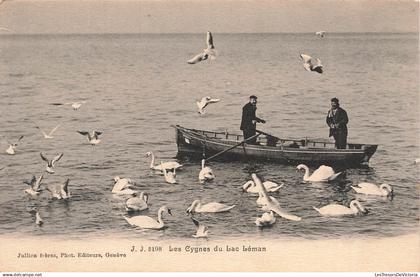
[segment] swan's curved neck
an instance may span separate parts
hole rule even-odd
[[[305,164],[304,168],[305,172],[304,177],[304,179],[308,179],[310,177],[309,170],[309,169]]]
[[[202,169],[206,168],[205,167],[205,160],[203,158],[202,163]]]

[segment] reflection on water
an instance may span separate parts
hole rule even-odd
[[[190,53],[202,43],[202,35],[118,36],[118,40],[109,36],[59,36],[54,39],[42,36],[2,36],[0,71],[0,118],[1,134],[10,140],[25,135],[14,156],[5,155],[7,144],[3,139],[0,143],[0,168],[6,166],[0,173],[0,234],[9,233],[74,237],[112,235],[124,238],[143,237],[150,239],[189,238],[196,230],[186,210],[193,200],[201,199],[203,203],[218,202],[237,206],[229,212],[218,214],[196,214],[196,218],[209,227],[210,240],[251,236],[272,238],[285,237],[321,238],[343,236],[391,236],[416,230],[418,223],[418,166],[412,163],[418,156],[418,42],[416,34],[331,35],[322,41],[308,34],[266,35],[236,35],[217,35],[218,47],[223,50],[217,60],[192,66],[185,63]],[[158,160],[167,161],[176,156],[175,133],[170,124],[180,124],[192,128],[238,132],[242,107],[252,93],[259,96],[258,114],[268,122],[260,128],[278,136],[326,138],[328,131],[325,120],[330,98],[337,96],[349,115],[349,141],[380,144],[368,168],[347,169],[342,180],[331,184],[303,183],[303,172],[297,172],[294,166],[256,162],[210,162],[217,179],[203,186],[198,182],[199,162],[192,159],[181,159],[184,166],[177,174],[178,184],[168,185],[160,175],[150,171],[146,152],[154,151]],[[161,231],[140,230],[129,226],[124,219],[124,198],[111,195],[112,179],[116,175],[134,179],[138,190],[148,192],[150,196],[150,209],[141,213],[156,218],[158,209],[164,204],[171,208],[173,215],[165,215],[164,220],[168,227]],[[255,171],[268,180],[286,184],[274,196],[285,210],[302,217],[302,221],[294,222],[279,218],[273,227],[261,230],[254,225],[255,217],[262,215],[255,202],[258,196],[242,193],[241,187]],[[50,200],[45,192],[37,199],[28,199],[23,192],[26,187],[23,181],[41,173],[45,166],[39,155],[41,151],[51,156],[64,151],[63,159],[57,164],[56,174],[45,176],[45,184],[57,184],[70,177],[69,189],[73,197],[68,200]],[[313,208],[333,203],[347,205],[356,198],[370,211],[369,215],[340,218],[321,217]],[[394,187],[394,199],[357,195],[350,187],[360,182],[389,183]],[[304,70],[298,57],[301,52],[313,53],[322,58],[325,68],[324,74],[312,74]],[[101,144],[92,148],[76,130],[99,130],[104,132]],[[207,95],[222,99],[219,103],[209,106],[205,115],[198,116],[195,101]],[[44,140],[34,124],[46,129],[62,124],[52,140]],[[47,103],[78,101],[89,101],[76,112],[68,106],[52,106]],[[35,226],[33,212],[37,208],[45,221],[42,227]],[[389,71],[389,64],[399,69]],[[171,44],[171,52],[165,49]]]

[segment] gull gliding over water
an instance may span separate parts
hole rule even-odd
[[[56,171],[53,170],[55,166],[55,163],[59,161],[62,158],[63,154],[63,153],[56,155],[51,161],[43,155],[42,151],[40,154],[40,155],[43,160],[47,163],[46,168],[46,172],[52,174]]]
[[[34,127],[40,130],[43,135],[45,139],[51,139],[55,137],[52,136],[54,132],[58,129],[60,125],[58,125],[52,129],[48,134],[43,130],[40,127],[36,126]]]
[[[195,64],[201,61],[206,60],[210,57],[212,60],[216,58],[217,53],[214,46],[212,34],[209,30],[207,33],[207,41],[206,39],[207,44],[207,48],[202,50],[204,51],[203,52],[199,54],[198,54],[189,60],[187,62],[190,64]]]
[[[99,135],[100,135],[104,132],[97,131],[93,131],[91,135],[89,132],[83,131],[76,131],[80,134],[87,137],[88,140],[91,145],[96,145],[100,143],[102,141],[99,139]]]
[[[208,105],[212,103],[216,103],[220,101],[220,99],[214,99],[209,96],[205,96],[207,97],[203,97],[200,101],[195,102],[197,103],[198,111],[198,113],[202,115],[205,114],[205,110],[204,110]]]
[[[30,186],[31,187],[23,191],[33,197],[37,197],[41,191],[41,188],[40,188],[43,177],[43,174],[41,174],[41,176],[37,179],[34,175],[31,180],[26,181],[22,182]]]
[[[68,189],[69,179],[65,179],[67,180],[62,184],[52,185],[47,186],[47,188],[46,188],[51,194],[52,198],[61,199],[67,199],[71,197],[70,193]]]
[[[303,62],[303,67],[308,71],[313,71],[317,72],[321,74],[323,73],[323,66],[321,63],[320,59],[318,57],[314,62],[312,57],[308,55],[304,54],[301,54],[300,56],[304,63]]]
[[[51,103],[51,105],[59,106],[66,105],[70,105],[73,109],[74,110],[78,110],[82,105],[83,104],[87,103],[87,101],[77,101],[79,102],[74,102],[58,103]]]

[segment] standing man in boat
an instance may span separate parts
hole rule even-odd
[[[329,137],[333,136],[335,140],[335,147],[338,149],[346,149],[347,143],[347,138],[348,132],[347,128],[348,118],[346,111],[340,107],[338,98],[331,98],[331,108],[328,112],[326,119],[326,123],[330,128],[329,133]]]
[[[257,117],[256,114],[256,110],[257,98],[254,94],[249,97],[249,102],[243,106],[242,113],[242,117],[240,129],[243,131],[244,139],[246,139],[256,135],[256,123],[263,123],[267,122],[263,119]],[[256,139],[256,137],[246,142],[249,144],[257,144]]]

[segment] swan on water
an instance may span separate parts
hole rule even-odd
[[[7,141],[9,145],[7,149],[6,148],[6,153],[10,155],[14,155],[15,154],[15,150],[18,145],[18,142],[19,144],[20,140],[22,140],[24,136],[23,135],[19,137],[15,143],[10,143],[12,142]]]
[[[304,169],[305,170],[305,174],[304,175],[303,180],[309,182],[327,182],[335,180],[336,178],[342,174],[342,172],[336,173],[334,171],[331,167],[323,165],[322,165],[310,175],[308,166],[304,165],[305,164],[301,164],[297,166],[297,169],[300,170]]]
[[[155,154],[154,156],[153,152],[150,151],[146,153],[146,157],[151,157],[151,159],[150,168],[155,170],[162,171],[163,167],[164,168],[167,170],[177,169],[183,166],[177,162],[173,161],[164,162],[158,165],[155,165]]]
[[[134,187],[135,183],[131,179],[127,178],[122,178],[118,176],[117,176],[115,177],[114,178],[114,185],[112,191],[112,193],[119,195],[132,195],[133,193],[137,193],[137,191],[131,189]]]
[[[38,197],[41,191],[41,188],[40,188],[42,180],[43,180],[43,174],[41,174],[41,176],[37,179],[34,175],[31,180],[26,181],[22,182],[30,186],[30,188],[25,189],[24,192],[33,197]]]
[[[56,163],[62,158],[63,154],[63,153],[57,155],[51,160],[50,160],[44,156],[42,152],[41,151],[40,155],[43,160],[47,163],[46,166],[46,172],[50,173],[51,174],[55,173],[54,168]]]
[[[253,173],[251,176],[253,180],[259,189],[260,191],[260,196],[262,199],[263,210],[268,211],[272,211],[282,217],[286,219],[296,221],[300,221],[301,219],[300,217],[289,213],[283,210],[280,206],[278,201],[273,197],[268,195],[266,190],[257,174]]]
[[[360,213],[365,214],[369,211],[363,207],[360,203],[360,202],[356,200],[352,200],[350,203],[349,207],[343,206],[345,205],[335,204],[330,204],[320,208],[312,207],[317,211],[322,215],[329,216],[336,216],[353,215],[358,214]]]
[[[198,54],[189,60],[186,62],[190,64],[195,64],[202,61],[206,60],[209,58],[212,60],[216,58],[217,52],[215,49],[212,35],[210,31],[208,31],[207,34],[206,42],[207,44],[207,48],[202,50],[204,51],[203,52],[199,54]]]
[[[173,184],[177,183],[176,178],[176,169],[173,170],[175,171],[166,171],[168,170],[164,168],[163,163],[162,161],[161,163],[161,167],[162,167],[166,183]]]
[[[323,38],[324,37],[326,32],[324,31],[317,31],[315,34],[319,37]]]
[[[255,193],[259,193],[259,190],[254,181],[251,180],[247,182],[242,186],[242,190],[245,192],[252,193],[257,194]],[[280,185],[274,182],[270,181],[264,181],[263,184],[267,192],[275,192],[279,190],[285,184],[280,184]]]
[[[196,234],[192,235],[195,238],[203,238],[208,237],[208,228],[209,227],[205,226],[195,219],[196,218],[191,217],[191,218],[193,222],[197,228],[196,230]]]
[[[364,183],[360,183],[356,186],[351,186],[357,193],[369,195],[388,196],[392,196],[393,194],[393,188],[388,184],[381,184],[380,186],[370,183],[362,182]]]
[[[139,227],[145,229],[154,229],[158,230],[162,229],[166,226],[165,225],[163,221],[163,213],[165,212],[171,215],[172,215],[171,210],[166,207],[167,206],[162,206],[158,211],[158,219],[156,220],[148,216],[143,216],[125,217],[124,215],[124,218],[130,225]]]
[[[194,200],[193,202],[187,210],[187,213],[192,213],[196,212],[201,213],[211,213],[226,212],[234,208],[236,205],[229,206],[227,205],[215,202],[208,203],[206,204],[202,204],[200,200]]]
[[[215,176],[212,169],[210,167],[206,166],[205,165],[205,159],[202,159],[202,167],[199,173],[199,181],[202,183],[206,181],[212,181],[215,177]]]
[[[204,110],[209,104],[216,103],[220,101],[220,99],[212,98],[209,96],[205,96],[207,97],[204,97],[199,101],[196,102],[198,109],[198,113],[202,115],[205,114],[205,110]]]
[[[323,73],[323,66],[319,58],[316,59],[316,63],[314,63],[313,58],[310,56],[305,54],[301,54],[300,56],[304,63],[303,62],[303,67],[308,71],[314,71],[320,73],[320,74]]]
[[[148,209],[148,204],[149,197],[147,193],[141,192],[139,196],[137,193],[133,193],[131,198],[130,196],[130,198],[126,200],[125,207],[126,211],[129,212],[133,212],[142,211]]]
[[[271,212],[267,212],[263,213],[261,217],[257,217],[255,221],[255,224],[259,227],[263,227],[272,226],[276,221],[275,215],[274,215],[273,211],[269,211]]]
[[[80,134],[87,137],[89,143],[93,146],[98,144],[102,141],[99,139],[99,135],[103,134],[103,132],[97,131],[92,131],[92,134],[88,133],[90,132],[82,131],[76,131]]]

